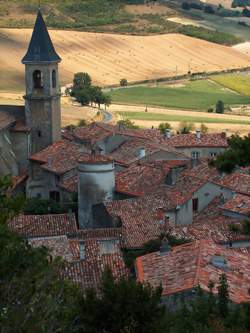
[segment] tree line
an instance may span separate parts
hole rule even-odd
[[[74,96],[78,102],[82,105],[89,105],[89,103],[92,107],[95,103],[100,108],[101,104],[105,105],[105,108],[111,104],[111,99],[110,95],[103,93],[102,88],[98,86],[92,85],[92,80],[89,74],[87,73],[79,72],[74,75],[73,84],[71,88],[67,88],[66,90],[66,94],[70,94],[73,98]]]

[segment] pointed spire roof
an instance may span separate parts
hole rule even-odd
[[[40,9],[39,8],[32,36],[30,42],[28,50],[25,56],[23,57],[22,62],[24,64],[33,62],[37,63],[38,62],[60,62],[61,59],[55,50],[47,29],[46,25],[42,16]]]

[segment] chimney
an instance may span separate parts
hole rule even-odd
[[[80,241],[79,244],[80,258],[80,260],[85,260],[85,243],[82,241]]]
[[[52,156],[48,156],[48,158],[47,162],[49,167],[51,167],[53,159]]]
[[[168,241],[166,237],[164,237],[161,244],[160,249],[160,255],[163,255],[171,251],[171,248]]]
[[[170,139],[171,137],[171,130],[170,129],[166,129],[165,132],[165,137],[166,139]]]
[[[198,128],[196,131],[196,137],[197,139],[201,139],[201,132]]]
[[[140,148],[139,151],[139,157],[140,159],[146,156],[146,152],[145,148]]]

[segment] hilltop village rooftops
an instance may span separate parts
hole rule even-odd
[[[217,288],[221,274],[226,274],[229,287],[229,296],[232,301],[236,303],[240,303],[250,301],[250,296],[248,291],[250,286],[250,256],[232,251],[216,244],[210,240],[201,240],[174,247],[169,251],[164,253],[156,252],[136,258],[136,269],[139,282],[148,282],[154,287],[162,285],[163,291],[163,296],[167,296],[191,290],[199,285],[204,291],[209,292],[208,284],[211,279],[216,284],[212,291],[217,294]]]
[[[179,167],[185,167],[188,161],[183,161],[179,160],[173,161],[157,161],[141,163],[137,164],[133,164],[127,169],[116,174],[116,191],[120,193],[128,194],[136,196],[140,196],[146,193],[150,193],[153,189],[159,186],[159,184],[164,184],[166,180],[167,175],[172,168]]]
[[[250,196],[240,194],[236,194],[232,199],[227,201],[224,205],[221,206],[221,209],[235,213],[241,214],[246,216],[250,214]]]
[[[77,229],[77,225],[76,220],[74,214],[50,214],[46,215],[20,215],[12,219],[8,224],[10,229],[27,238],[42,237],[50,237],[57,236],[66,235],[70,233],[75,233]]]
[[[51,252],[52,256],[62,256],[66,261],[62,274],[66,278],[80,285],[80,287],[84,290],[88,288],[95,288],[97,291],[101,281],[102,273],[106,267],[110,268],[115,279],[120,278],[124,276],[128,276],[128,271],[125,266],[121,249],[122,248],[121,231],[119,228],[111,228],[109,229],[79,230],[71,233],[70,235],[53,237],[33,238],[29,240],[30,244],[35,247],[42,246],[46,246]]]
[[[170,138],[161,138],[160,141],[161,142],[164,140],[165,143],[173,147],[177,148],[181,148],[204,147],[202,148],[208,147],[227,148],[228,146],[227,138],[225,134],[226,133],[200,133],[200,136],[197,135],[197,133],[192,133],[188,134],[179,134],[171,135]]]
[[[243,173],[239,171],[235,171],[235,172],[226,175],[218,180],[216,180],[216,183],[221,186],[231,189],[233,191],[250,196],[250,174]]]

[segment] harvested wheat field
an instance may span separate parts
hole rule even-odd
[[[241,43],[233,46],[234,49],[245,54],[250,56],[250,42],[243,42],[245,43]]]
[[[51,36],[58,52],[63,60],[61,67],[61,78],[63,84],[71,82],[74,73],[81,71],[88,72],[92,77],[95,84],[104,85],[118,84],[121,78],[126,78],[129,82],[133,81],[173,76],[187,73],[189,69],[193,72],[214,71],[250,66],[250,57],[231,48],[211,43],[179,34],[169,34],[153,36],[135,36],[67,31],[60,31],[52,30]],[[28,46],[31,35],[31,29],[0,29],[0,90],[16,89],[23,86],[23,73],[24,69],[20,61]]]

